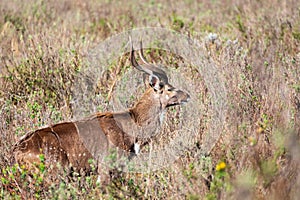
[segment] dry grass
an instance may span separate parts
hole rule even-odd
[[[5,199],[10,198],[84,199],[91,198],[200,199],[298,199],[300,183],[299,168],[300,160],[300,28],[300,4],[296,1],[238,1],[216,1],[196,2],[192,1],[172,2],[139,1],[138,3],[117,1],[62,1],[11,1],[5,0],[0,2],[0,53],[1,59],[0,70],[0,164],[1,168],[0,197]],[[11,148],[21,135],[42,126],[73,119],[75,111],[72,106],[73,94],[71,90],[75,83],[76,77],[85,66],[85,62],[88,52],[107,37],[133,28],[150,26],[169,28],[199,40],[203,48],[204,68],[213,62],[226,88],[227,100],[226,115],[219,131],[216,145],[207,154],[200,154],[199,150],[210,128],[220,124],[213,116],[213,95],[199,66],[190,65],[179,57],[162,51],[146,52],[149,60],[165,64],[173,70],[178,69],[184,77],[194,84],[197,91],[190,91],[197,99],[197,104],[186,105],[201,110],[201,116],[195,120],[199,125],[191,128],[197,135],[196,140],[184,154],[171,166],[161,170],[144,174],[121,174],[105,189],[96,184],[96,176],[76,177],[68,177],[62,172],[56,177],[47,177],[47,170],[38,165],[39,171],[31,175],[27,172],[16,168],[13,164]],[[97,109],[101,111],[110,109],[112,101],[108,96],[115,97],[124,82],[129,64],[125,55],[109,67],[98,86],[96,95],[100,96]],[[156,148],[175,134],[180,124],[176,119],[186,121],[191,119],[187,116],[180,116],[180,110],[167,112],[172,118],[165,123],[164,130],[165,134],[155,141]],[[130,90],[126,105],[130,106],[141,92],[139,87],[138,92]],[[226,164],[225,170],[215,170],[216,165],[223,160]],[[216,39],[208,39],[209,33],[216,33]],[[111,87],[117,78],[119,86]],[[174,78],[171,83],[180,84]],[[179,134],[186,134],[185,129]]]

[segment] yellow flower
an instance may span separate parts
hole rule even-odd
[[[216,165],[216,171],[221,171],[225,169],[226,167],[226,163],[222,161],[221,163],[220,161],[220,163]]]
[[[250,146],[254,146],[257,142],[255,138],[256,137],[251,136],[248,138],[250,145]]]

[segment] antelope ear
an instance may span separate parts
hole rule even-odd
[[[158,77],[154,75],[149,75],[145,73],[143,75],[143,80],[146,87],[150,87],[149,86],[153,88],[155,90],[161,90],[163,86],[163,85],[160,81]]]
[[[161,84],[159,78],[157,76],[153,75],[149,75],[149,84],[153,89],[157,91],[157,90],[161,90],[163,86],[162,82]]]

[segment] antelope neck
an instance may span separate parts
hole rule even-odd
[[[159,97],[155,97],[155,94],[152,88],[149,88],[144,94],[134,107],[129,110],[129,111],[132,115],[134,119],[136,124],[139,126],[146,126],[153,123],[155,121],[159,120],[157,116],[160,116],[160,112],[161,114],[163,110]]]

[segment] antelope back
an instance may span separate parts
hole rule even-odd
[[[15,157],[17,162],[24,164],[29,168],[33,167],[31,166],[41,162],[40,157],[43,153],[47,166],[55,165],[59,162],[62,166],[71,166],[75,169],[84,169],[89,168],[88,160],[92,158],[91,154],[87,150],[81,139],[79,135],[75,124],[71,122],[65,122],[49,127],[37,130],[33,132],[28,133],[15,144],[14,151]]]
[[[133,120],[127,118],[131,114],[127,112],[121,113],[98,113],[84,120],[73,122],[65,122],[49,127],[41,129],[28,133],[15,144],[13,151],[17,162],[24,164],[29,168],[41,162],[40,157],[42,153],[44,155],[47,166],[54,165],[58,163],[58,162],[65,167],[72,167],[75,171],[83,169],[87,171],[91,171],[89,160],[92,159],[99,163],[105,164],[106,160],[110,153],[111,149],[119,148],[121,153],[134,151],[134,137],[124,132],[124,131],[119,123],[122,118],[124,125]]]

